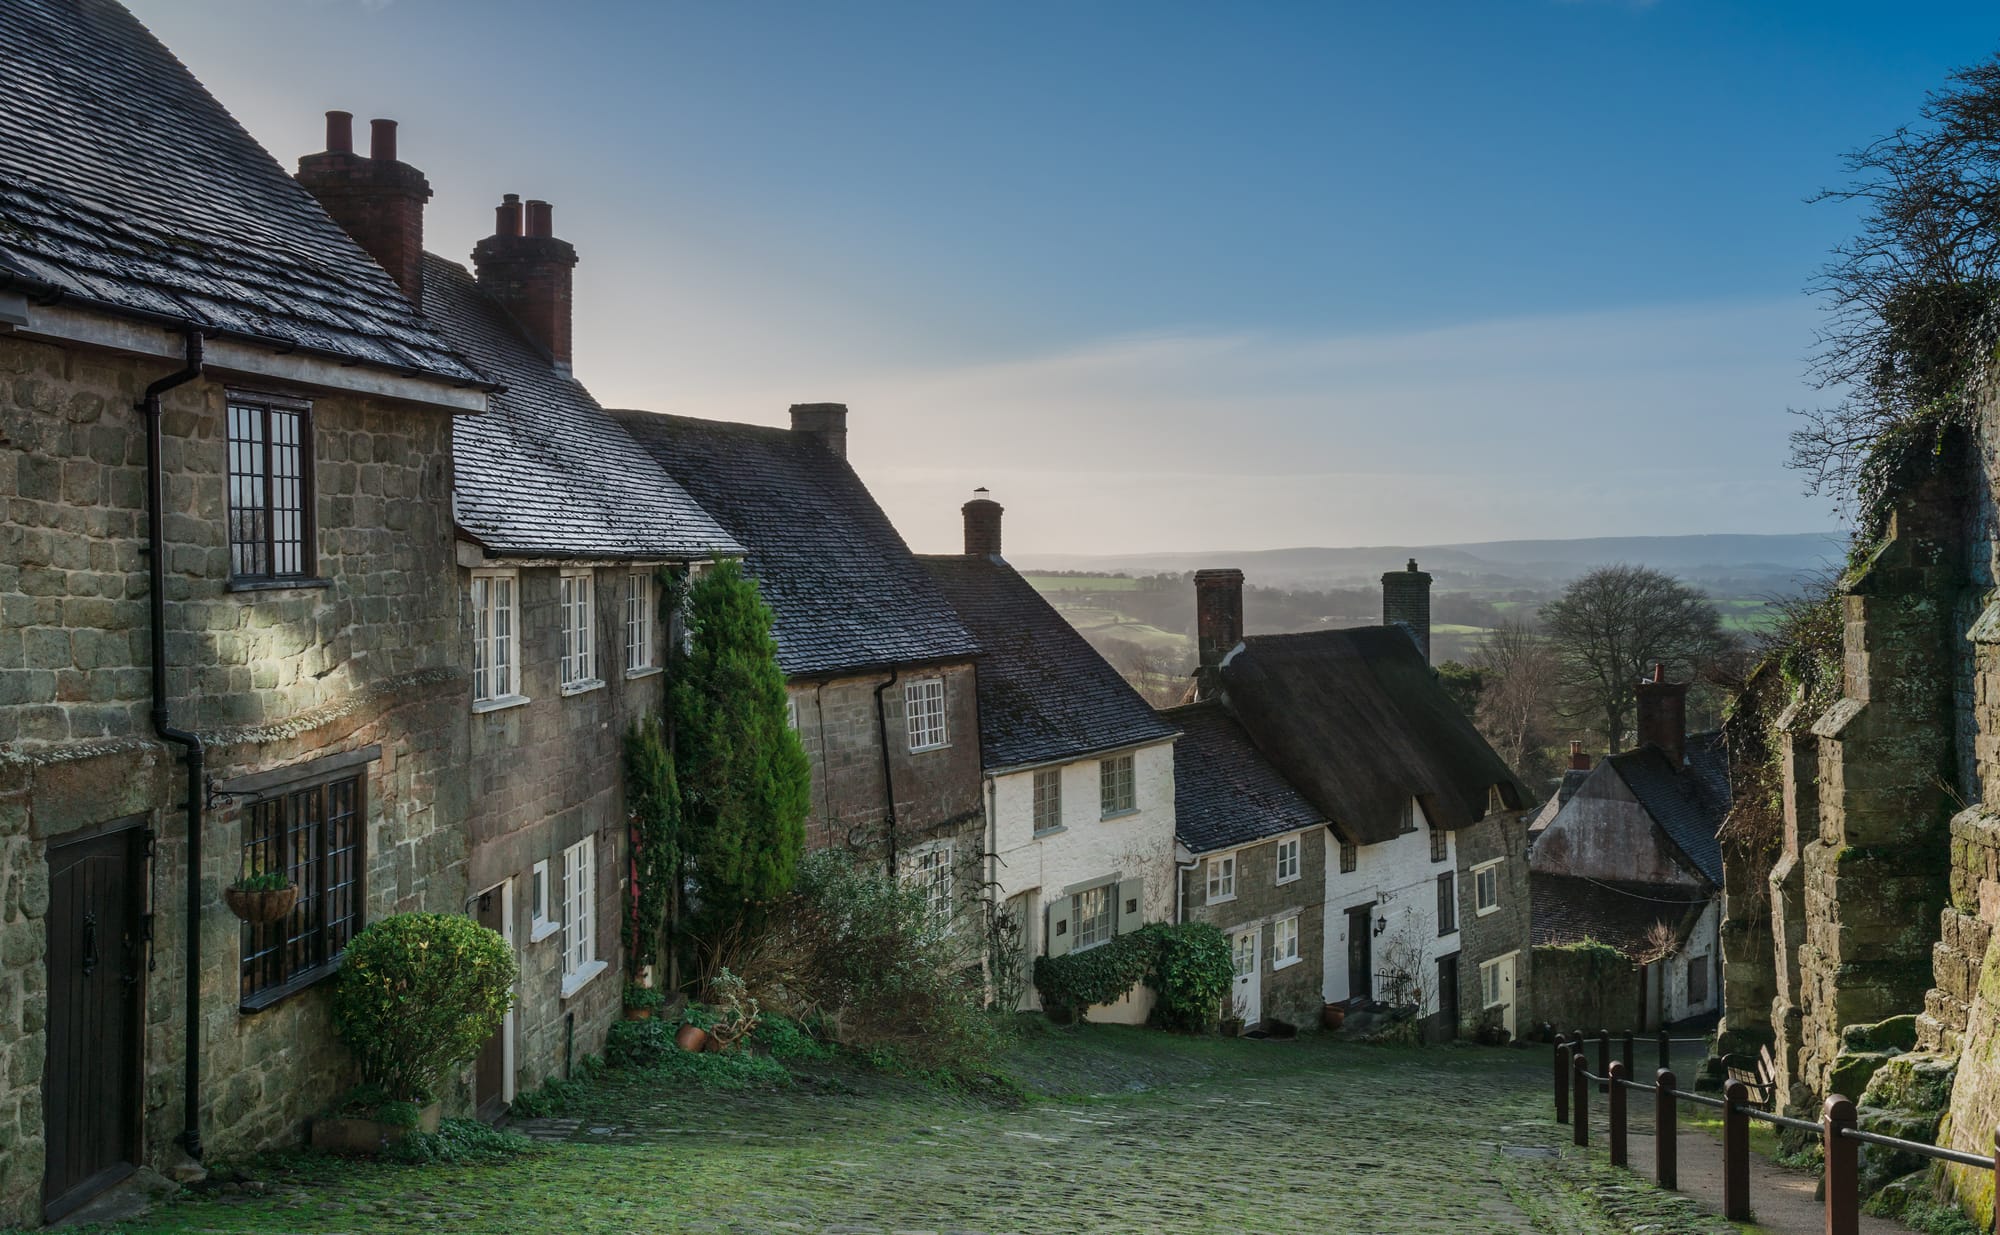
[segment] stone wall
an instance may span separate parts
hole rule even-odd
[[[1259,954],[1260,1001],[1262,1017],[1282,1020],[1298,1027],[1316,1028],[1323,1001],[1321,989],[1325,902],[1325,848],[1329,835],[1326,828],[1317,827],[1295,835],[1300,844],[1300,877],[1283,883],[1276,882],[1276,852],[1280,837],[1235,850],[1234,897],[1209,903],[1205,862],[1181,872],[1183,905],[1188,919],[1205,922],[1232,935],[1255,928],[1260,929]],[[1298,960],[1279,969],[1274,962],[1272,929],[1277,920],[1296,916],[1299,922]]]
[[[146,383],[175,366],[0,337],[0,492],[9,516],[0,534],[0,969],[0,1217],[36,1220],[43,1158],[40,1074],[46,1054],[48,843],[78,829],[135,816],[158,833],[149,879],[157,897],[152,970],[143,976],[143,1160],[168,1165],[180,1127],[186,834],[178,753],[153,740],[149,720],[143,421],[134,409]],[[462,702],[466,694],[458,601],[451,574],[449,424],[443,413],[361,397],[322,394],[313,401],[318,567],[326,586],[230,591],[226,529],[224,384],[204,379],[169,393],[163,423],[169,688],[178,724],[200,731],[210,747],[209,771],[221,782],[379,743],[382,755],[367,769],[366,915],[420,908],[455,911],[463,902],[465,869]],[[352,1064],[327,1032],[323,988],[310,988],[254,1015],[238,1010],[241,928],[220,904],[220,889],[240,872],[244,800],[217,803],[202,838],[203,1131],[212,1153],[233,1155],[298,1141],[304,1118],[352,1077]]]
[[[1604,1029],[1618,1034],[1633,1026],[1636,1011],[1644,997],[1644,970],[1609,945],[1592,943],[1581,945],[1537,946],[1532,950],[1536,976],[1536,1017],[1563,1032],[1593,1033]]]
[[[1515,1032],[1525,1035],[1534,1022],[1547,1019],[1547,1013],[1535,1006],[1538,986],[1532,941],[1532,916],[1526,834],[1528,817],[1507,811],[1497,811],[1453,835],[1460,905],[1461,939],[1458,969],[1460,1022],[1455,1030],[1462,1035],[1478,1024],[1482,1010],[1480,965],[1510,954],[1515,954]],[[1475,868],[1498,859],[1498,908],[1481,915],[1476,906]]]

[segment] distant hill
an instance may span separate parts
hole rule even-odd
[[[1802,577],[1834,567],[1846,554],[1845,536],[1837,532],[1778,535],[1731,534],[1496,541],[1414,546],[1316,547],[1264,550],[1123,555],[1029,554],[1009,558],[1020,570],[1155,574],[1228,566],[1241,568],[1251,583],[1269,587],[1322,588],[1376,583],[1383,571],[1400,568],[1413,556],[1442,589],[1481,592],[1548,589],[1600,565],[1627,563],[1654,567],[1705,587],[1719,596],[1750,596],[1792,591]]]

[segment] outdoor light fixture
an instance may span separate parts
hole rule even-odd
[[[1373,934],[1378,937],[1386,931],[1388,925],[1386,916],[1381,916],[1377,920]]]

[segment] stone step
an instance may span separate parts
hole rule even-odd
[[[1962,1029],[1952,1027],[1926,1011],[1917,1017],[1917,1050],[1947,1055],[1957,1054],[1961,1049]]]

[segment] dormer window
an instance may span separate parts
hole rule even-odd
[[[311,580],[317,570],[312,513],[312,428],[310,403],[299,400],[231,393],[227,407],[230,572],[232,582],[252,584]]]

